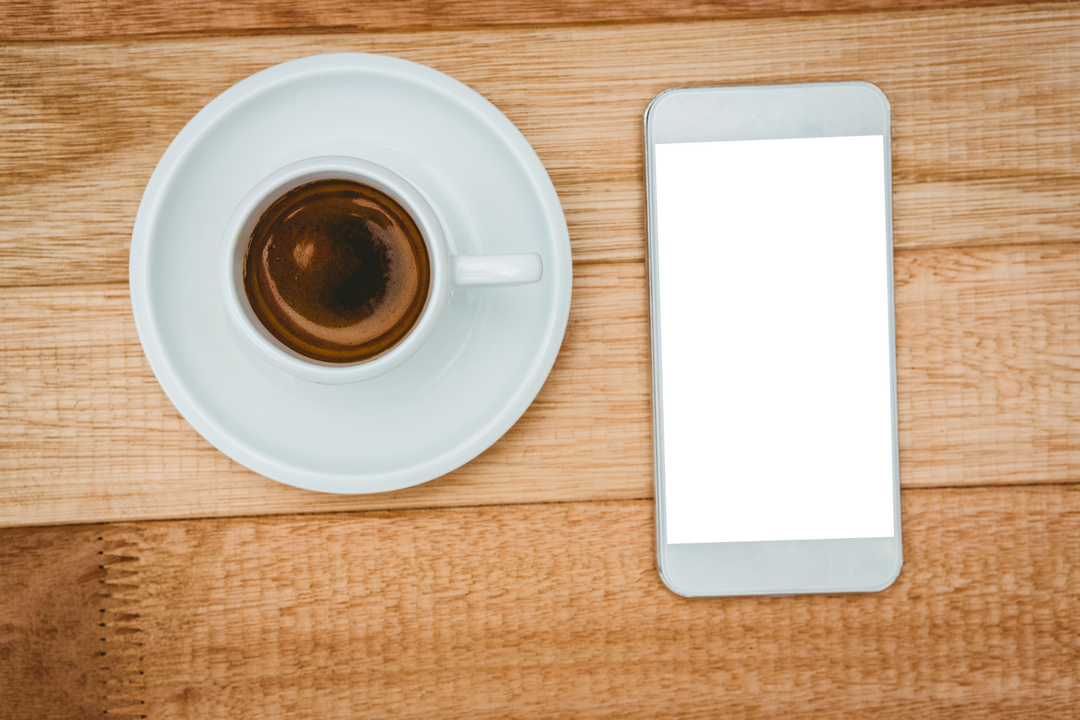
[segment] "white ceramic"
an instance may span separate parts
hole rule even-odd
[[[453,285],[510,286],[538,282],[542,277],[542,258],[536,252],[508,255],[464,256],[450,254],[450,233],[439,212],[417,187],[399,174],[378,164],[361,159],[336,156],[321,156],[295,162],[277,170],[257,184],[241,201],[226,225],[219,253],[219,282],[226,315],[237,335],[265,360],[281,370],[301,379],[324,384],[342,384],[373,379],[399,366],[416,352],[431,335],[444,311]],[[431,265],[431,279],[428,300],[415,326],[400,342],[376,357],[362,362],[343,364],[324,362],[307,357],[288,347],[265,328],[251,306],[245,290],[244,274],[247,252],[254,229],[264,212],[283,195],[307,183],[327,179],[353,180],[384,192],[401,204],[410,214],[420,230],[426,244]]]
[[[569,239],[560,204],[546,172],[524,137],[493,105],[464,85],[433,69],[386,56],[347,54],[310,57],[272,67],[236,84],[200,111],[169,146],[150,179],[135,221],[130,262],[131,297],[139,338],[160,384],[187,422],[226,455],[269,478],[304,488],[339,493],[379,492],[410,486],[441,476],[474,458],[504,434],[528,407],[548,375],[561,344],[569,311],[572,274]],[[409,179],[443,216],[449,253],[460,256],[458,273],[469,274],[469,256],[536,253],[543,259],[542,280],[520,287],[452,286],[442,316],[425,343],[399,367],[367,381],[333,386],[305,381],[279,369],[234,335],[219,292],[219,243],[233,211],[260,180],[295,162],[321,156],[364,158]]]

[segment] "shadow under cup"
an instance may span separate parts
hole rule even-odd
[[[289,190],[269,206],[254,227],[243,265],[243,286],[252,310],[267,331],[290,349],[312,360],[339,364],[363,362],[377,357],[399,344],[417,324],[429,299],[432,268],[429,252],[419,226],[400,203],[381,190],[350,179],[320,179]]]

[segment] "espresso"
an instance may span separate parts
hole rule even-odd
[[[283,195],[261,217],[252,234],[244,269],[244,286],[252,308],[265,327],[284,344],[308,358],[335,363],[352,363],[371,359],[397,345],[417,323],[428,298],[431,274],[429,255],[419,228],[404,208],[387,194],[358,182],[343,180],[322,180],[306,184]]]

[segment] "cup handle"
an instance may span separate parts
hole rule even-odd
[[[451,257],[452,285],[472,285],[501,286],[520,285],[538,282],[543,277],[543,268],[541,256],[536,253],[473,256],[457,255]]]

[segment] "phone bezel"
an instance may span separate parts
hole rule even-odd
[[[661,578],[672,591],[685,596],[791,595],[795,594],[880,591],[894,583],[903,565],[900,508],[894,300],[892,250],[891,114],[889,102],[881,90],[868,82],[851,82],[750,86],[672,88],[657,95],[645,111],[646,169],[654,431],[657,556]],[[661,327],[659,323],[659,273],[656,219],[655,145],[659,143],[883,135],[886,208],[887,275],[891,381],[894,538],[667,544],[664,479]]]

